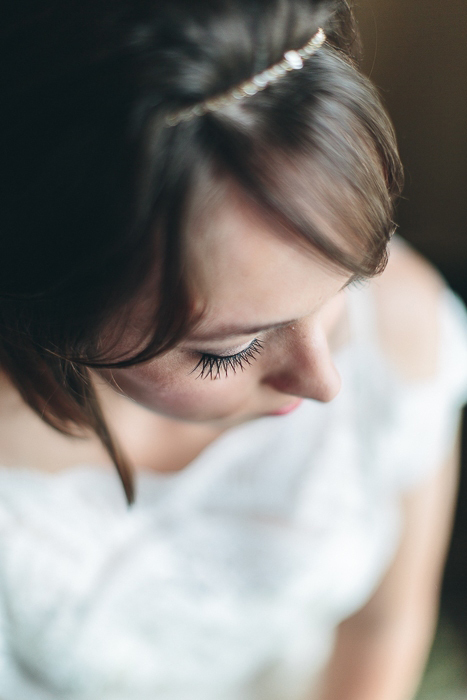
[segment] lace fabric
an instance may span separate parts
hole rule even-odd
[[[428,476],[452,440],[459,409],[467,394],[467,323],[463,307],[448,290],[441,298],[442,349],[437,375],[427,382],[408,384],[399,379],[383,357],[373,332],[370,288],[348,292],[353,341],[335,358],[344,382],[340,395],[328,405],[306,400],[296,412],[282,417],[266,417],[237,427],[222,435],[182,472],[173,475],[139,474],[137,504],[128,511],[114,474],[84,464],[51,476],[25,469],[0,469],[0,697],[4,700],[236,700],[301,700],[308,695],[331,650],[334,631],[339,622],[364,604],[385,572],[397,545],[400,530],[399,503],[401,494]]]

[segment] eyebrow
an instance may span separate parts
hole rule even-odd
[[[258,326],[243,327],[234,325],[228,326],[223,326],[212,333],[200,334],[191,334],[186,340],[197,342],[216,341],[225,339],[230,337],[254,335],[260,332],[282,328],[299,321],[299,319],[291,319],[293,320],[284,321],[276,323]],[[341,287],[340,291],[342,291],[355,281],[358,275],[354,275]]]
[[[299,321],[296,319],[275,323],[259,326],[242,327],[236,326],[223,326],[212,333],[204,335],[203,334],[195,335],[197,334],[190,335],[188,339],[191,341],[212,341],[221,340],[230,337],[254,335],[262,331],[272,330],[284,327]]]

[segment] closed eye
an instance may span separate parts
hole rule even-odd
[[[223,373],[226,378],[231,370],[235,375],[238,369],[242,371],[256,359],[263,349],[262,343],[256,338],[246,349],[232,355],[224,356],[203,353],[199,361],[191,373],[192,374],[199,370],[199,373],[196,378],[207,379],[205,378],[215,379],[219,379]]]

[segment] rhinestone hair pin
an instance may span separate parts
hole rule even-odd
[[[167,116],[165,121],[168,126],[175,126],[180,123],[189,121],[195,117],[204,115],[210,112],[215,112],[239,100],[252,96],[265,89],[291,71],[303,68],[305,61],[318,51],[326,40],[326,35],[320,27],[316,33],[305,46],[298,50],[291,50],[286,52],[281,61],[229,91],[218,96],[208,99],[203,102],[176,112]]]

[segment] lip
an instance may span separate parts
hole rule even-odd
[[[298,399],[293,402],[288,404],[281,408],[276,411],[270,413],[267,415],[276,416],[280,416],[288,414],[295,410],[303,403],[303,399]]]

